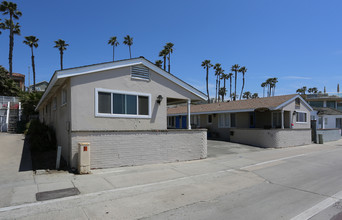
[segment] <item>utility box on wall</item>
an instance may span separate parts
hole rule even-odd
[[[90,173],[90,144],[88,143],[78,143],[79,147],[78,158],[78,170],[80,174],[86,174]]]

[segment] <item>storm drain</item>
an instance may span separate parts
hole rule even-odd
[[[55,199],[72,196],[80,194],[79,190],[77,188],[73,187],[74,188],[69,188],[57,190],[49,191],[42,192],[36,193],[36,200],[39,201],[43,201],[48,200]]]

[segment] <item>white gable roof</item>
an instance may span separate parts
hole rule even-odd
[[[51,91],[54,86],[58,85],[58,82],[70,77],[93,73],[108,70],[116,69],[126,67],[137,65],[143,65],[173,82],[181,87],[197,96],[204,100],[208,99],[206,95],[200,91],[188,84],[171,74],[158,67],[154,64],[142,57],[139,58],[136,58],[118,61],[106,63],[92,65],[79,67],[56,71],[51,79],[49,84],[45,92],[37,105],[36,109],[37,111],[39,107],[44,101]]]

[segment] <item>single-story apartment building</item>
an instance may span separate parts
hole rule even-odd
[[[295,94],[291,95],[287,95],[236,101],[213,103],[209,104],[191,105],[191,127],[204,128],[208,129],[208,137],[218,138],[223,140],[263,147],[285,147],[311,144],[310,114],[312,108],[300,95]],[[168,127],[177,129],[185,127],[187,106],[178,106],[168,109]]]
[[[55,71],[46,90],[38,104],[36,109],[39,113],[39,117],[42,122],[53,127],[56,132],[58,145],[62,147],[62,155],[71,167],[78,168],[78,147],[80,143],[89,143],[90,153],[90,168],[104,168],[190,160],[203,158],[207,157],[207,129],[191,129],[190,124],[185,129],[167,130],[167,106],[173,104],[186,103],[189,110],[191,102],[206,100],[206,95],[173,75],[163,70],[144,58],[141,57]],[[190,110],[187,117],[190,118]]]

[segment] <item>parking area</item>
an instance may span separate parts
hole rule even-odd
[[[208,149],[208,158],[213,158],[227,155],[228,154],[236,154],[250,152],[264,151],[268,149],[253,146],[235,143],[230,142],[226,141],[214,140],[209,140],[207,141]]]

